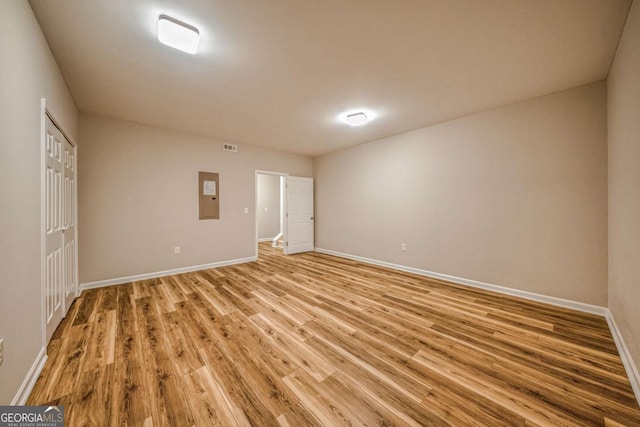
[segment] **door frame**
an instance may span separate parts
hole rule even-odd
[[[286,185],[286,181],[289,176],[289,173],[260,170],[256,169],[254,179],[254,214],[255,236],[255,256],[258,260],[258,253],[259,243],[257,207],[258,205],[258,174],[279,176],[285,178],[285,187]],[[281,199],[283,202],[281,208],[281,215],[286,215],[286,192],[281,190]],[[286,216],[283,222],[283,235],[285,242],[287,241],[287,229]],[[283,247],[283,254],[287,254],[286,244]]]
[[[77,164],[78,166],[77,143],[70,135],[61,124],[62,122],[56,118],[56,116],[51,105],[47,103],[46,98],[41,98],[41,125],[40,164],[40,208],[41,213],[40,240],[41,296],[41,332],[42,346],[46,349],[48,343],[46,337],[46,315],[45,311],[46,297],[46,249],[45,245],[46,231],[46,155],[46,118],[49,117],[50,119],[72,146],[74,153],[74,175],[75,185],[73,189],[74,202],[72,207],[73,213],[76,223],[74,235],[75,242],[74,259],[75,270],[74,274],[75,282],[74,286],[75,290],[75,297],[79,297],[79,287],[78,242],[78,179]],[[63,296],[63,309],[65,316],[68,310],[65,299]]]

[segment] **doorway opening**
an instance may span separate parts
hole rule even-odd
[[[268,249],[272,252],[283,253],[286,240],[286,225],[285,221],[286,207],[285,201],[286,193],[285,187],[287,174],[275,172],[256,171],[256,238],[257,244],[256,255],[260,256],[260,248]]]

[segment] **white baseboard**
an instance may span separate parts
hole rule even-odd
[[[618,351],[624,366],[632,388],[639,404],[640,404],[640,374],[636,365],[627,346],[610,310],[608,308],[605,316]]]
[[[259,237],[258,242],[266,242],[271,241],[274,239],[272,238],[260,238]]]
[[[320,248],[315,248],[316,252],[332,255],[366,263],[385,267],[454,283],[496,292],[562,307],[598,315],[605,317],[608,310],[606,307],[598,306],[566,299],[548,296],[531,292],[491,284],[464,278],[449,275],[391,263],[338,252]]]
[[[42,347],[25,378],[13,399],[11,403],[12,406],[18,405],[20,406],[25,405],[28,398],[43,368],[48,356],[46,354],[46,348]]]
[[[186,267],[175,269],[137,275],[117,278],[98,281],[83,283],[79,286],[81,290],[96,288],[127,283],[172,275],[226,266],[250,262],[257,260],[257,256],[253,256],[244,258],[229,260],[206,264]]]

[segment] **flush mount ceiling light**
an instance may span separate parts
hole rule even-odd
[[[159,16],[157,37],[159,41],[164,44],[187,53],[193,54],[197,53],[200,37],[199,32],[197,28],[164,14]]]
[[[357,112],[355,113],[349,114],[345,116],[345,122],[351,126],[360,126],[365,124],[371,119],[363,112]]]

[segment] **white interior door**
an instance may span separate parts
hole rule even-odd
[[[64,250],[63,257],[64,261],[63,270],[64,308],[64,316],[68,310],[76,295],[77,282],[76,277],[76,237],[75,192],[76,188],[75,171],[75,152],[74,148],[69,141],[64,138],[64,154],[63,158],[64,180],[62,199],[63,203],[62,216],[63,223],[62,225]]]
[[[47,116],[46,121],[45,152],[45,216],[45,279],[44,277],[46,338],[48,342],[56,328],[64,316],[63,287],[64,263],[64,239],[63,230],[64,226],[63,213],[63,182],[64,168],[63,159],[65,155],[65,139],[62,134]]]
[[[287,177],[287,193],[286,202],[287,208],[286,219],[287,223],[285,253],[292,254],[314,250],[314,199],[313,178],[293,177]]]

